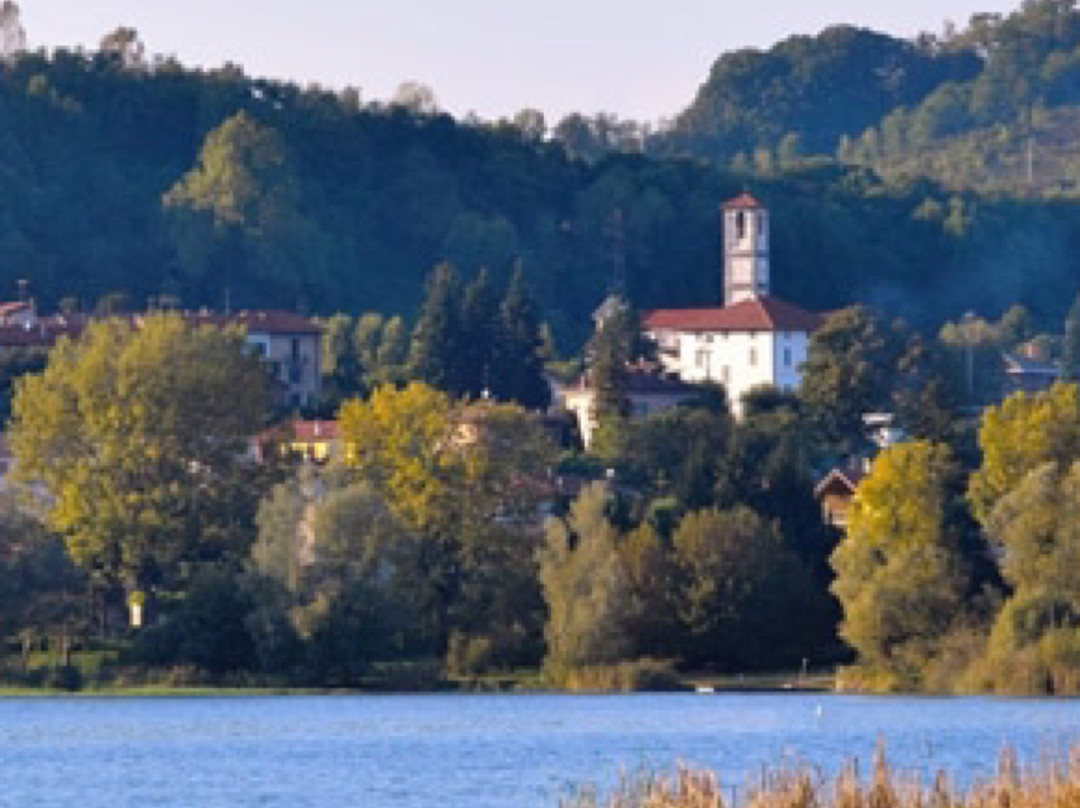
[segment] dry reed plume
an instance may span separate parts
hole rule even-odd
[[[672,775],[625,779],[604,801],[592,793],[583,793],[563,804],[563,808],[1080,808],[1080,749],[1078,745],[1065,762],[1041,765],[1031,770],[1021,769],[1013,752],[1002,752],[994,779],[976,783],[966,790],[955,789],[946,773],[942,772],[929,784],[920,782],[919,777],[899,775],[891,771],[879,749],[871,776],[865,780],[857,776],[853,766],[835,778],[825,779],[809,770],[792,770],[771,774],[753,788],[736,790],[722,784],[713,773],[680,768]]]

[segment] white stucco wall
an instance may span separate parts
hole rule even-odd
[[[800,366],[805,361],[808,336],[805,332],[771,332],[767,331],[703,333],[672,332],[668,331],[649,334],[660,346],[659,356],[666,370],[675,373],[684,381],[695,383],[712,381],[724,384],[735,415],[741,415],[741,396],[755,387],[770,385],[786,390],[795,390],[801,382]]]

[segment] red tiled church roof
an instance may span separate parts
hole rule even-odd
[[[745,192],[737,197],[727,201],[722,204],[722,209],[755,209],[763,207],[759,201],[748,192]]]
[[[642,320],[645,329],[651,331],[718,332],[759,331],[797,331],[812,332],[820,326],[823,320],[822,316],[773,297],[761,297],[743,301],[727,307],[655,310],[645,313]]]

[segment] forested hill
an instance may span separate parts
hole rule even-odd
[[[811,155],[834,156],[846,164],[867,165],[894,182],[925,175],[953,188],[990,192],[1080,197],[1080,131],[1074,126],[1080,110],[1080,15],[1074,0],[1027,0],[1014,14],[976,14],[962,30],[950,25],[941,35],[924,34],[911,42],[841,25],[813,37],[795,36],[766,51],[747,50],[720,56],[692,104],[649,144],[654,152],[704,156],[720,165],[754,165],[760,169]]]
[[[842,136],[858,136],[897,107],[917,105],[944,82],[972,80],[981,70],[981,59],[967,47],[947,50],[919,45],[868,30],[837,25],[816,36],[794,36],[765,51],[747,49],[721,55],[692,103],[677,119],[668,137],[670,147],[726,161],[740,152],[752,156],[757,149],[797,149],[805,153],[834,155]]]
[[[437,112],[423,95],[394,106],[364,105],[355,91],[333,92],[249,78],[237,67],[195,72],[169,60],[148,60],[132,38],[121,32],[98,53],[17,54],[0,65],[0,288],[12,293],[21,277],[47,308],[70,296],[85,306],[108,292],[126,290],[138,306],[160,293],[178,297],[184,306],[295,307],[315,313],[374,310],[411,314],[422,296],[422,279],[437,262],[449,261],[467,275],[484,265],[500,280],[520,261],[563,350],[574,350],[591,325],[589,315],[610,285],[617,253],[624,253],[629,293],[640,308],[715,302],[719,288],[717,204],[749,187],[774,209],[774,290],[808,307],[829,309],[857,300],[880,304],[925,326],[973,309],[992,316],[1017,301],[1028,304],[1040,324],[1055,328],[1076,291],[1080,209],[1066,202],[985,199],[944,191],[926,181],[886,182],[859,166],[793,161],[758,172],[676,157],[616,153],[590,161],[575,159],[558,126],[552,138],[534,115],[500,123],[460,122]]]

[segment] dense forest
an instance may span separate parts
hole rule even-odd
[[[623,263],[629,294],[639,308],[714,302],[719,297],[718,203],[750,186],[774,211],[774,292],[812,308],[831,310],[856,301],[880,305],[927,328],[972,309],[995,317],[1016,301],[1026,304],[1039,324],[1058,324],[1075,292],[1080,211],[1069,200],[1029,194],[1019,179],[985,180],[951,156],[957,150],[1022,171],[1028,160],[994,155],[1038,128],[1068,112],[1077,78],[1066,68],[1080,37],[1080,17],[1067,2],[1043,1],[1004,19],[979,17],[966,29],[908,42],[845,27],[790,40],[767,52],[723,55],[692,106],[671,125],[654,131],[604,115],[572,115],[552,126],[529,109],[506,121],[456,120],[441,112],[427,88],[407,86],[391,104],[365,103],[356,89],[333,91],[248,77],[238,65],[200,71],[149,54],[133,30],[122,28],[105,37],[97,51],[12,51],[0,65],[0,289],[26,278],[43,306],[89,306],[102,295],[122,289],[136,305],[164,293],[186,306],[293,307],[315,314],[341,310],[415,314],[422,278],[443,260],[468,277],[484,266],[500,284],[521,264],[562,353],[573,352],[588,334],[589,316]],[[948,92],[967,103],[961,124],[932,125],[933,137],[915,136]],[[905,150],[892,150],[893,126],[903,120]],[[981,194],[1003,184],[1010,194]]]

